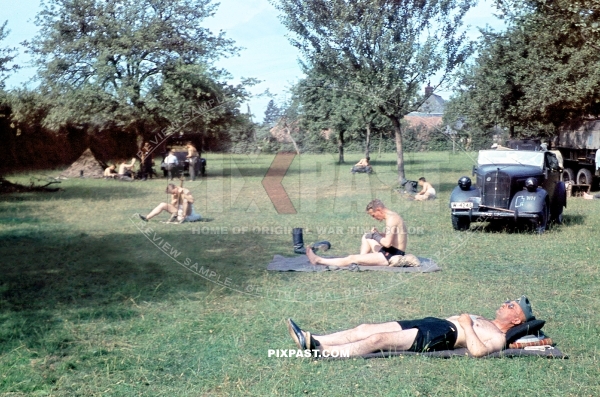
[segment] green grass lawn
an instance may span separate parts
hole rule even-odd
[[[600,322],[598,248],[600,233],[600,202],[570,198],[563,223],[540,236],[526,231],[501,231],[483,227],[467,232],[453,232],[448,207],[449,195],[460,175],[469,175],[475,154],[411,153],[406,155],[406,172],[409,180],[424,176],[438,189],[439,200],[421,203],[406,201],[392,191],[396,186],[395,155],[372,156],[375,175],[351,174],[349,169],[362,156],[346,154],[348,165],[338,166],[333,155],[304,155],[296,157],[282,182],[297,214],[278,214],[261,184],[274,156],[208,155],[208,178],[185,184],[197,199],[196,209],[206,221],[180,225],[163,224],[166,214],[144,225],[133,214],[149,212],[157,203],[167,200],[165,179],[128,183],[115,181],[74,179],[61,182],[62,192],[0,195],[0,395],[107,396],[395,396],[436,395],[461,396],[600,396]],[[545,331],[569,357],[568,361],[536,358],[495,359],[398,357],[388,359],[317,361],[307,358],[268,358],[268,349],[294,349],[284,321],[289,316],[314,333],[335,331],[364,323],[416,318],[429,315],[443,317],[466,312],[492,317],[501,301],[526,294],[531,299],[536,317],[546,320]],[[443,271],[435,273],[411,274],[377,272],[267,273],[266,266],[275,254],[292,256],[291,227],[304,227],[306,242],[328,239],[332,244],[331,256],[357,252],[363,229],[377,225],[363,210],[370,199],[379,198],[403,216],[410,232],[407,252],[436,259]],[[56,171],[11,175],[8,179],[27,184],[31,176],[56,175]]]

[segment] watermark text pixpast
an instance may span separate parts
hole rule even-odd
[[[280,358],[308,358],[312,357],[333,358],[349,358],[349,351],[345,350],[335,350],[331,351],[327,350],[307,349],[289,349],[291,350],[283,349],[268,349],[267,354],[269,358],[273,357]]]

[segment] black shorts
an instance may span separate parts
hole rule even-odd
[[[382,247],[379,252],[383,254],[388,262],[389,262],[390,258],[394,256],[400,255],[404,256],[405,252],[396,248],[396,247],[391,246],[389,247]]]
[[[443,350],[453,350],[458,336],[458,332],[455,325],[451,322],[447,320],[430,317],[417,320],[397,321],[403,330],[408,329],[417,328],[418,332],[414,342],[409,351],[420,352]]]

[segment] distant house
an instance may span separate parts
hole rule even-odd
[[[416,112],[411,112],[403,118],[408,122],[409,127],[413,127],[423,126],[427,131],[441,126],[446,104],[446,101],[440,96],[433,93],[433,88],[429,84],[425,89],[425,94],[428,98],[419,108]]]
[[[282,143],[292,143],[293,141],[291,134],[293,133],[297,133],[300,131],[299,124],[298,120],[294,120],[290,122],[287,118],[281,117],[273,127],[269,131],[271,135],[277,142]]]

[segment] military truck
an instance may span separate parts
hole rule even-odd
[[[563,179],[565,182],[569,181],[579,185],[592,185],[597,174],[597,150],[600,149],[600,119],[595,120],[585,120],[572,123],[561,128],[558,135],[553,138],[552,145],[553,149],[560,151],[563,158]]]

